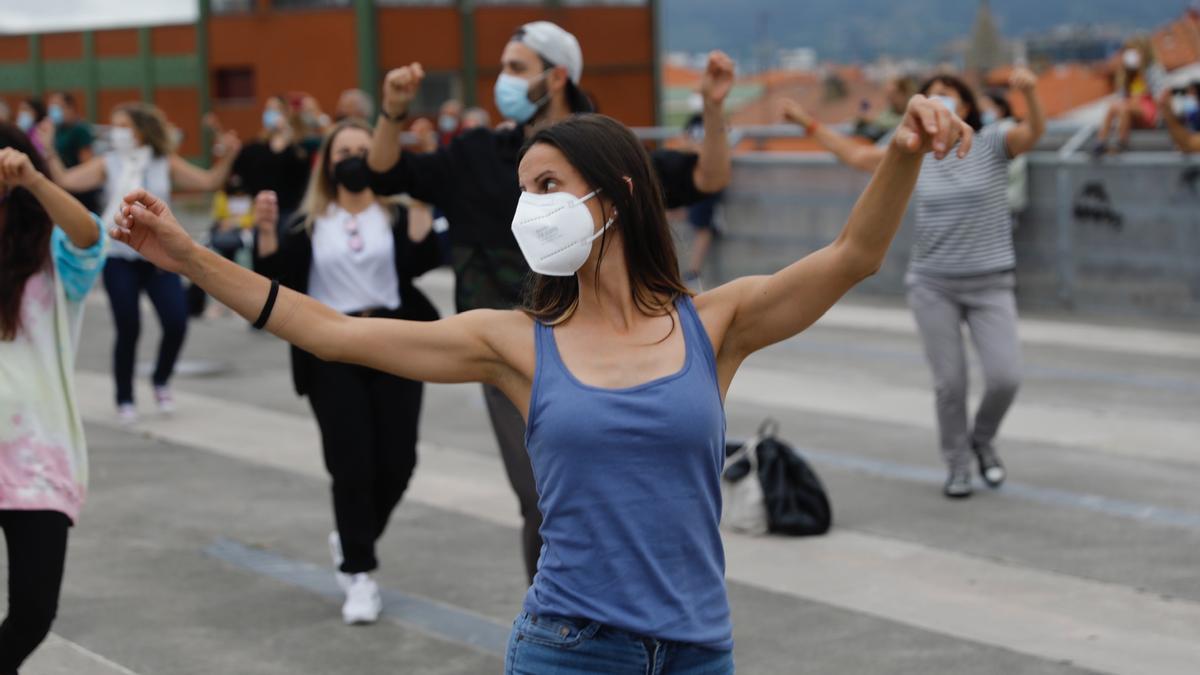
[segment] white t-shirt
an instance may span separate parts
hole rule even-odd
[[[332,203],[325,213],[314,221],[311,238],[313,254],[307,293],[313,298],[343,313],[379,308],[394,310],[400,308],[399,283],[395,266],[395,245],[390,213],[377,203],[360,213],[353,214]],[[351,232],[356,229],[362,245],[354,251]]]

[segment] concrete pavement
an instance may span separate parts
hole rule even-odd
[[[957,504],[942,500],[927,372],[903,307],[857,303],[841,306],[808,333],[753,358],[736,380],[728,401],[730,434],[745,436],[768,414],[782,420],[784,437],[808,451],[832,495],[837,529],[828,537],[808,540],[725,537],[740,673],[1186,673],[1200,660],[1200,497],[1193,488],[1199,475],[1200,344],[1195,333],[1141,326],[1109,327],[1039,318],[1023,322],[1027,379],[1002,437],[1013,480],[1006,489]],[[429,386],[418,473],[382,544],[380,580],[396,610],[374,628],[341,627],[337,605],[307,573],[327,566],[324,538],[332,522],[317,436],[307,405],[291,393],[285,346],[233,319],[194,323],[184,357],[222,365],[217,376],[178,378],[179,413],[168,419],[156,417],[142,392],[143,422],[132,429],[114,427],[108,365],[111,334],[104,299],[98,297],[87,315],[77,383],[93,450],[91,497],[73,540],[56,641],[44,648],[26,672],[243,673],[498,673],[502,655],[467,633],[504,633],[524,594],[517,542],[517,515],[475,386]],[[434,274],[425,284],[441,305],[448,301],[446,277]],[[152,355],[157,330],[145,314],[142,358]]]

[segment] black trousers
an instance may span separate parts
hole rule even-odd
[[[8,612],[0,628],[0,675],[14,675],[25,660],[48,634],[57,611],[65,561],[68,529],[72,523],[65,514],[55,511],[0,510],[0,527],[4,531],[8,560]]]
[[[416,448],[423,384],[359,366],[313,360],[307,394],[321,431],[325,464],[332,479],[332,497],[336,526],[341,539],[344,557],[341,571],[349,574],[372,571],[378,567],[374,546],[384,531],[391,514],[406,489],[416,464]]]

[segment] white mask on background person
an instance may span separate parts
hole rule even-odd
[[[16,125],[23,132],[28,133],[32,130],[35,121],[33,116],[30,112],[22,110],[18,115],[16,119]]]
[[[1124,51],[1122,58],[1125,67],[1130,70],[1137,70],[1141,65],[1141,56],[1138,50],[1130,48]]]
[[[563,277],[572,276],[584,265],[590,254],[593,242],[611,226],[616,216],[615,212],[599,231],[594,231],[594,221],[586,203],[600,191],[596,190],[582,197],[563,192],[540,194],[525,192],[521,194],[513,220],[512,231],[531,270],[541,275]]]
[[[987,126],[998,121],[998,116],[996,112],[992,110],[985,110],[980,114],[982,126]]]
[[[133,151],[137,146],[132,129],[120,126],[111,128],[109,136],[109,140],[113,150],[119,153],[127,153]]]

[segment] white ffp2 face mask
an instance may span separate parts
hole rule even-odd
[[[594,231],[594,220],[585,203],[597,194],[598,189],[582,197],[563,192],[540,194],[525,192],[521,194],[512,224],[512,231],[530,268],[538,274],[563,277],[573,275],[583,266],[590,254],[592,243],[606,231],[615,220],[615,213],[599,231]]]
[[[113,126],[110,131],[109,140],[113,150],[119,153],[127,153],[133,151],[137,146],[135,137],[132,130],[126,127],[121,127]]]

